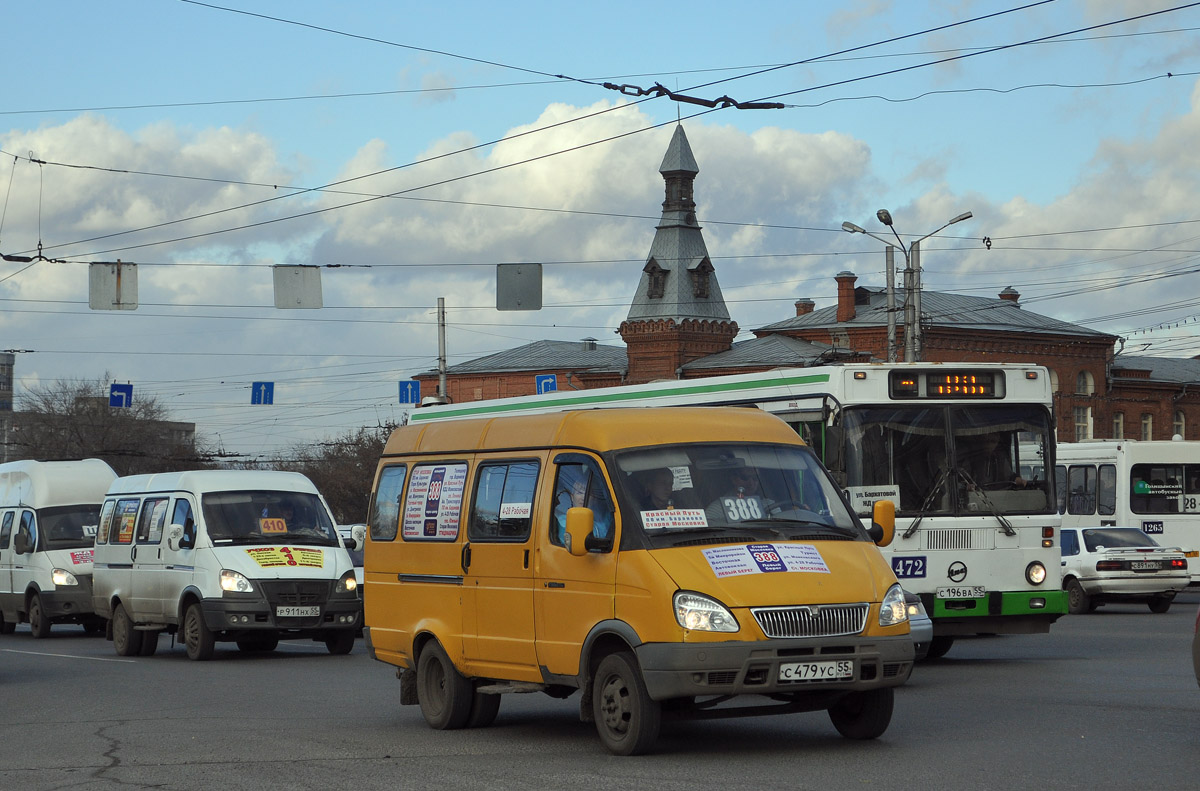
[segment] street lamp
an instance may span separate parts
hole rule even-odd
[[[906,260],[904,275],[905,301],[905,362],[919,361],[922,357],[922,342],[920,322],[921,311],[920,298],[921,290],[920,273],[921,269],[919,246],[922,241],[935,235],[951,225],[971,218],[973,214],[969,211],[955,217],[936,229],[906,246],[894,227],[892,216],[887,209],[879,209],[876,215],[878,220],[891,229]],[[842,229],[849,233],[862,233],[884,243],[886,247],[887,310],[888,316],[888,362],[896,362],[895,323],[894,249],[898,246],[890,240],[872,233],[849,221],[842,223]]]

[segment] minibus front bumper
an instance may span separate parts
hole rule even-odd
[[[257,580],[261,593],[227,595],[219,599],[204,599],[202,609],[207,627],[216,632],[269,630],[306,633],[356,628],[362,625],[362,602],[355,595],[339,596],[330,595],[336,580],[314,580],[277,586],[265,585]],[[288,588],[281,593],[276,587]]]
[[[90,575],[76,574],[78,585],[60,585],[51,590],[41,590],[38,594],[41,600],[42,611],[44,616],[56,622],[79,620],[94,613],[92,597],[92,579]]]
[[[914,647],[910,634],[893,637],[850,637],[783,639],[737,642],[679,643],[645,643],[635,649],[650,698],[657,700],[694,696],[805,694],[836,691],[858,691],[902,685],[912,672]],[[810,674],[812,680],[798,680]]]

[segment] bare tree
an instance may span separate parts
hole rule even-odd
[[[95,380],[65,379],[27,390],[19,399],[19,410],[14,415],[14,428],[9,439],[10,457],[46,460],[102,458],[120,475],[192,469],[207,466],[203,449],[198,447],[194,424],[168,420],[167,410],[152,396],[139,395],[128,407],[109,407],[108,391],[110,378],[107,374]]]
[[[394,426],[382,425],[352,430],[335,439],[311,445],[293,447],[283,456],[270,462],[274,468],[304,473],[316,486],[328,502],[338,524],[365,523],[376,468],[386,442]]]

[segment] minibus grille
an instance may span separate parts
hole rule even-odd
[[[263,588],[268,602],[273,605],[292,606],[323,604],[328,600],[330,593],[330,580],[276,580],[274,581],[262,581]]]
[[[791,638],[826,637],[861,633],[864,629],[869,608],[867,603],[758,608],[750,609],[765,634],[770,638]]]

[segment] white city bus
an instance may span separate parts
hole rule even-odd
[[[1057,448],[1056,489],[1064,527],[1126,526],[1139,527],[1163,546],[1179,546],[1189,559],[1192,585],[1200,584],[1200,442],[1177,440],[1148,441],[1126,440],[1096,440],[1073,443],[1060,443]]]
[[[1059,521],[1053,487],[1054,430],[1051,385],[1046,369],[1037,365],[900,363],[836,365],[572,391],[421,408],[410,415],[413,424],[449,419],[604,407],[739,404],[771,411],[795,428],[825,463],[856,513],[867,517],[875,500],[890,499],[897,508],[896,539],[884,551],[906,589],[920,596],[935,626],[929,656],[944,655],[956,636],[983,633],[1047,633],[1051,623],[1066,612],[1066,597],[1060,588]],[[989,450],[1009,471],[992,479],[972,462],[990,436]]]

